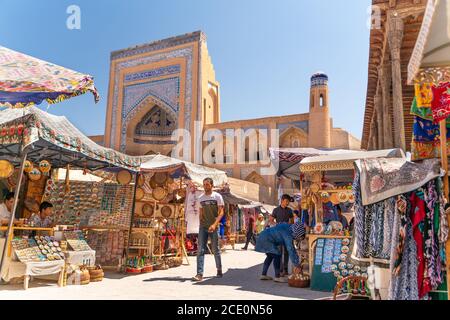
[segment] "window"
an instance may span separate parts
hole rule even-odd
[[[324,105],[324,97],[321,93],[320,98],[320,107],[323,107]]]

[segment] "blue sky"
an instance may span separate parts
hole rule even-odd
[[[367,82],[367,68],[369,45],[369,31],[367,27],[369,0],[314,0],[126,0],[68,0],[0,0],[0,45],[85,73],[93,75],[102,99],[96,106],[91,95],[80,96],[50,107],[50,113],[66,116],[87,135],[103,134],[106,108],[109,77],[109,57],[111,51],[197,30],[203,30],[208,36],[208,48],[214,64],[217,79],[221,84],[221,117],[223,121],[308,112],[309,98],[309,81],[311,74],[319,70],[328,73],[330,80],[330,103],[334,126],[347,129],[357,137],[361,137]],[[67,7],[74,4],[81,8],[81,30],[66,29]]]

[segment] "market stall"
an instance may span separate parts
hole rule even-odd
[[[186,245],[186,235],[198,233],[199,220],[197,198],[205,178],[209,177],[213,179],[215,187],[222,187],[227,181],[226,174],[219,170],[208,168],[188,162],[160,155],[153,155],[140,158],[141,164],[135,200],[135,210],[132,219],[132,227],[130,231],[130,242],[126,250],[127,254],[127,270],[131,273],[140,273],[180,265],[187,254]],[[196,240],[189,235],[189,243],[193,244]]]
[[[68,207],[56,211],[75,210],[75,198],[71,202],[72,195],[81,198],[81,190],[74,188],[70,194],[70,183],[63,182],[59,184],[52,179],[52,170],[69,166],[76,168],[96,170],[104,168],[117,167],[134,172],[139,171],[139,159],[127,156],[110,149],[99,146],[85,136],[64,117],[53,116],[35,107],[31,107],[23,109],[8,109],[0,112],[0,156],[6,168],[2,177],[7,179],[11,189],[15,189],[15,205],[12,211],[19,215],[23,219],[29,218],[25,209],[15,211],[21,194],[20,203],[32,203],[33,197],[35,202],[39,203],[48,196],[52,199],[51,195],[58,191],[58,198],[54,199],[56,205],[69,203]],[[61,255],[57,255],[50,243],[57,241],[52,238],[47,238],[43,235],[35,235],[34,241],[29,241],[26,249],[32,262],[53,263],[62,259]],[[23,229],[13,228],[13,221],[14,215],[12,215],[8,235],[3,253],[4,260],[12,260],[17,254],[17,250],[11,247],[16,240],[24,240],[23,236],[30,238],[29,233],[37,230],[22,219]],[[81,217],[88,210],[84,207],[79,207],[75,213]],[[2,275],[8,273],[7,266],[2,264]],[[36,249],[36,243],[41,250],[41,254],[31,252]],[[27,234],[18,235],[18,231],[26,231]],[[29,205],[28,209],[33,211],[33,206]],[[43,186],[40,194],[36,191]],[[59,211],[56,218],[64,213]],[[32,274],[25,273],[26,279]],[[22,238],[16,239],[17,235]],[[31,269],[26,268],[27,272]]]
[[[421,163],[414,163],[401,158],[367,159],[356,161],[357,172],[353,186],[355,194],[355,232],[349,254],[343,266],[335,266],[336,270],[349,272],[348,265],[369,269],[368,273],[373,274],[374,282],[377,286],[371,289],[373,299],[406,300],[418,300],[437,299],[442,292],[441,286],[445,283],[445,247],[448,237],[448,224],[444,207],[445,201],[439,161],[435,159],[425,160]],[[342,277],[342,273],[338,277]]]
[[[302,220],[310,227],[311,233],[307,235],[309,252],[308,256],[312,287],[315,288],[315,277],[329,279],[323,283],[319,280],[317,288],[328,291],[335,284],[336,280],[332,275],[331,264],[339,259],[339,254],[343,254],[347,247],[341,243],[346,242],[351,238],[351,229],[350,222],[354,215],[354,206],[355,200],[352,187],[354,175],[354,161],[359,159],[387,157],[397,157],[404,158],[404,153],[399,149],[365,152],[353,152],[335,153],[331,155],[308,157],[302,160],[300,164],[300,171],[304,176],[301,189],[302,197],[301,203],[302,215]],[[316,252],[322,250],[327,247],[327,257]],[[343,219],[339,216],[338,211],[342,211]]]
[[[414,117],[413,135],[411,147],[412,159],[416,161],[429,158],[441,158],[442,166],[446,173],[443,180],[446,200],[449,196],[448,161],[449,150],[450,104],[450,45],[450,37],[449,33],[450,27],[450,19],[449,15],[450,1],[446,0],[429,0],[426,9],[418,38],[408,66],[408,84],[415,85],[415,98],[412,105],[411,113]],[[448,297],[450,300],[450,280],[447,276],[447,285]],[[450,259],[447,255],[447,274],[450,274]],[[450,241],[448,241],[446,247],[447,252],[450,251]]]

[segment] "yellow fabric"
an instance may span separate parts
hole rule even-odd
[[[433,98],[432,88],[432,84],[428,83],[424,83],[426,84],[415,84],[415,94],[417,101],[418,108],[419,107],[430,107],[431,109],[431,105]]]

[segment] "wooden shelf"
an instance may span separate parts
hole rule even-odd
[[[326,192],[328,193],[332,193],[347,192],[353,192],[352,189],[333,189],[331,190],[319,190],[318,193]]]
[[[150,247],[148,246],[130,246],[129,249],[146,249],[150,250]]]

